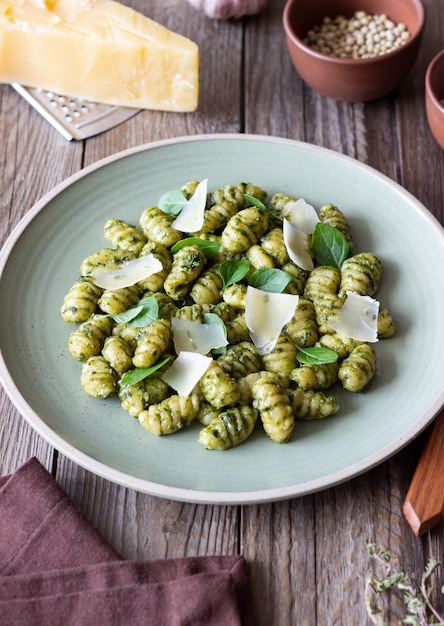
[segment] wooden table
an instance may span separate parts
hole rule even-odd
[[[428,18],[420,56],[411,74],[394,94],[368,104],[347,104],[326,99],[305,86],[291,65],[285,43],[281,17],[285,0],[270,0],[268,8],[260,16],[234,22],[213,22],[181,0],[133,0],[125,2],[199,43],[201,60],[201,94],[198,112],[189,115],[143,111],[119,127],[83,142],[67,142],[8,85],[0,86],[0,244],[30,207],[54,186],[82,168],[121,149],[164,138],[202,133],[243,132],[289,137],[333,149],[369,164],[410,190],[443,224],[444,156],[428,129],[424,104],[424,77],[428,62],[444,44],[444,5],[434,0],[425,0]],[[189,555],[242,553],[249,561],[258,626],[363,626],[370,623],[364,604],[365,575],[373,566],[366,552],[367,539],[386,547],[407,568],[419,577],[429,556],[444,561],[444,525],[416,539],[402,514],[402,506],[426,433],[382,465],[342,485],[315,494],[283,502],[243,506],[216,506],[185,504],[138,493],[94,476],[63,456],[39,437],[16,411],[2,390],[0,397],[0,471],[5,475],[35,454],[104,537],[127,559],[148,559]],[[385,602],[390,614],[389,624],[398,624],[404,613],[398,594],[390,594]],[[444,613],[444,597],[437,592],[433,596],[440,611]],[[442,569],[434,580],[436,590],[444,581]]]

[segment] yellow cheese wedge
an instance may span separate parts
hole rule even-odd
[[[0,83],[19,83],[26,86],[40,88],[61,94],[119,106],[183,112],[196,110],[198,102],[198,46],[193,42],[126,6],[112,0],[0,0]]]

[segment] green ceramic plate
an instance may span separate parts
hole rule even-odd
[[[247,503],[280,500],[324,489],[364,472],[397,452],[429,424],[444,403],[444,324],[444,229],[415,198],[383,175],[357,161],[325,149],[290,140],[248,135],[210,135],[168,140],[131,149],[101,161],[65,181],[34,206],[10,236],[0,256],[0,342],[1,348],[0,379],[13,402],[32,427],[58,450],[88,470],[131,488],[170,499],[214,503]],[[316,207],[333,202],[344,212],[351,226],[356,251],[372,251],[380,257],[385,273],[378,297],[397,321],[397,336],[377,344],[378,372],[369,389],[360,394],[334,391],[342,407],[338,414],[322,421],[298,423],[290,443],[277,445],[257,431],[245,444],[224,452],[206,450],[197,442],[198,424],[172,436],[157,438],[146,431],[113,400],[90,399],[80,390],[80,365],[67,352],[67,340],[72,327],[60,319],[62,297],[76,279],[80,260],[108,244],[103,238],[103,225],[110,216],[136,223],[142,210],[157,201],[161,194],[190,180],[209,178],[209,189],[240,181],[251,181],[273,194],[279,191],[304,198]]]

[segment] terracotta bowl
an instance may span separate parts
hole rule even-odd
[[[283,13],[283,22],[289,51],[294,67],[305,82],[316,91],[333,99],[355,102],[372,100],[384,96],[398,87],[411,69],[418,55],[425,19],[425,12],[421,0],[309,0],[288,0]],[[342,58],[329,56],[315,51],[303,43],[306,34],[314,25],[321,25],[324,17],[334,18],[340,14],[348,18],[360,10],[376,15],[384,14],[397,23],[405,23],[411,36],[406,43],[395,50],[380,56],[363,59]]]
[[[425,96],[427,117],[429,125],[433,135],[440,146],[444,149],[444,50],[441,50],[432,60],[427,69],[425,83]]]

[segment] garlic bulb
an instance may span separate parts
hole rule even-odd
[[[263,10],[268,1],[269,0],[187,0],[193,7],[205,13],[208,17],[216,19],[222,19],[239,18],[243,16],[256,14]]]

